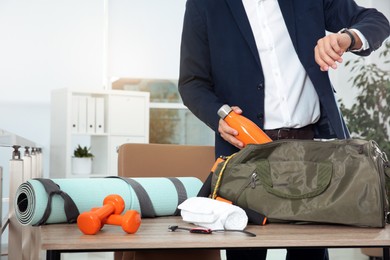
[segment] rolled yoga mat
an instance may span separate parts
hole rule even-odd
[[[202,182],[198,179],[194,177],[181,177],[173,178],[152,177],[148,178],[91,178],[59,179],[49,179],[59,186],[60,190],[68,194],[73,201],[80,213],[88,211],[95,207],[101,207],[105,197],[111,194],[118,194],[125,200],[125,211],[131,209],[139,211],[142,215],[141,209],[144,202],[144,198],[138,198],[134,189],[126,180],[131,180],[140,184],[149,197],[153,207],[156,216],[167,216],[175,214],[178,205],[186,198],[182,196],[184,191],[187,198],[195,197],[202,186]],[[18,221],[23,225],[39,225],[44,215],[48,205],[49,196],[41,182],[36,179],[31,179],[18,187],[14,201],[15,214]],[[64,207],[64,200],[59,194],[54,194],[51,199],[51,207],[50,214],[45,222],[46,224],[57,223],[66,223],[67,219]],[[175,183],[170,179],[176,179]]]

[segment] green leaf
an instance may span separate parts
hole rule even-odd
[[[90,148],[85,147],[87,146],[81,147],[79,144],[76,149],[74,151],[74,157],[85,158],[83,157],[92,158],[95,156],[90,152]]]
[[[356,88],[359,92],[356,98],[356,103],[349,108],[344,105],[342,99],[339,100],[340,105],[340,109],[345,119],[352,136],[365,139],[375,140],[385,153],[390,154],[390,142],[388,142],[390,129],[390,109],[388,109],[390,102],[390,71],[379,67],[377,64],[369,63],[367,59],[363,57],[358,57],[357,59],[345,62],[345,66],[350,68],[352,76],[347,82],[351,82],[352,88]],[[383,45],[379,57],[383,60],[385,64],[389,63],[390,47],[390,40]]]

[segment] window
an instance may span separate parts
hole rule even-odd
[[[190,112],[183,104],[179,94],[176,80],[148,79],[136,79],[122,78],[112,83],[112,88],[115,89],[150,92],[150,135],[149,139],[150,143],[186,144],[189,145],[214,145],[214,132]]]

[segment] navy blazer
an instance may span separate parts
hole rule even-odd
[[[224,104],[241,107],[244,115],[263,128],[264,106],[264,77],[254,37],[243,5],[241,0],[187,0],[182,36],[180,64],[179,90],[184,103],[194,114],[217,133],[215,142],[216,156],[233,154],[237,149],[222,139],[218,133],[218,124],[219,118],[216,111]],[[358,55],[368,55],[374,50],[380,47],[385,38],[390,34],[389,22],[381,13],[374,9],[368,9],[357,6],[353,0],[278,0],[289,34],[285,37],[291,37],[295,49],[301,62],[313,83],[319,97],[321,106],[321,118],[316,124],[316,137],[327,138],[349,138],[349,133],[345,125],[334,96],[334,91],[327,72],[322,72],[314,60],[314,48],[318,40],[325,36],[326,31],[337,32],[343,28],[357,28],[367,39],[371,48]]]

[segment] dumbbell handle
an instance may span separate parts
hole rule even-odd
[[[130,234],[131,234],[135,233],[138,229],[141,223],[141,218],[139,213],[135,210],[129,210],[123,215],[113,214],[109,216],[104,220],[103,224],[105,224],[121,226],[124,231]]]
[[[111,204],[106,204],[108,205],[103,205],[103,206],[98,208],[93,211],[90,211],[91,214],[95,214],[96,215],[102,220],[115,213],[115,207]]]
[[[123,216],[121,215],[112,214],[103,221],[104,222],[103,224],[117,225],[120,226],[122,225]]]
[[[122,198],[118,195],[109,195],[104,199],[102,207],[96,208],[88,212],[84,212],[79,215],[77,221],[78,226],[81,231],[85,234],[91,234],[89,235],[96,234],[100,230],[103,225],[103,221],[112,214],[119,214],[123,211],[124,207],[124,202]]]
[[[102,207],[97,207],[88,212],[85,212],[85,214],[89,214],[93,215],[97,217],[101,220],[107,218],[109,215],[114,214],[121,214],[124,209],[125,205],[124,204],[124,200],[118,195],[109,195],[104,199]]]

